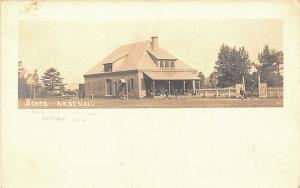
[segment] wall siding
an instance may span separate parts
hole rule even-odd
[[[87,86],[89,82],[90,87],[91,88],[85,87],[85,96],[87,97],[91,97],[93,93],[94,98],[95,97],[119,97],[124,93],[120,89],[120,79],[124,79],[128,81],[132,78],[133,78],[133,91],[128,90],[128,94],[129,98],[142,98],[141,94],[140,89],[141,88],[139,75],[138,71],[130,71],[124,72],[126,71],[122,72],[106,73],[90,76],[86,76],[85,79],[85,85]],[[111,79],[112,81],[112,90],[113,96],[106,96],[106,85],[105,80],[107,79]],[[114,85],[115,81],[117,84],[117,96],[114,96],[115,92],[116,93]]]

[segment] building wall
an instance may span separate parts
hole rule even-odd
[[[141,79],[139,74],[137,70],[133,71],[114,72],[110,73],[101,73],[101,74],[85,76],[85,96],[90,98],[93,94],[93,97],[119,97],[123,96],[125,88],[125,87],[120,86],[122,85],[120,81],[122,79],[126,79],[128,84],[130,79],[133,79],[133,88],[132,92],[129,87],[128,90],[128,94],[129,98],[142,98],[142,96],[143,92],[140,91],[141,87]],[[112,81],[112,96],[107,96],[106,93],[106,80],[109,79]],[[115,82],[117,86],[117,91],[114,86]]]
[[[79,87],[78,94],[80,98],[84,98],[85,96],[85,84],[79,84]]]

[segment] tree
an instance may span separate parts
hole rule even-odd
[[[218,53],[218,59],[215,63],[215,69],[217,77],[217,86],[220,87],[230,87],[236,85],[234,84],[242,83],[242,80],[249,76],[252,65],[251,61],[250,61],[248,52],[242,47],[237,50],[235,47],[232,48],[224,44],[220,47],[219,55]]]
[[[268,86],[274,87],[283,86],[283,77],[281,71],[282,69],[283,71],[283,52],[281,51],[277,51],[274,49],[270,49],[268,45],[265,45],[263,50],[262,52],[258,54],[258,57],[259,65],[256,67],[261,78],[261,81],[267,83]]]
[[[38,74],[37,69],[35,69],[33,75],[32,73],[33,85],[33,89],[34,99],[37,95],[38,94],[39,94],[40,85],[39,78]]]
[[[29,93],[29,87],[27,83],[27,79],[25,75],[26,71],[24,67],[23,68],[23,64],[22,61],[18,61],[18,98],[24,98],[28,97]]]
[[[207,81],[207,86],[211,88],[214,87],[218,86],[217,85],[217,72],[215,71],[211,73],[207,79],[206,83]]]
[[[204,74],[200,71],[198,74],[198,76],[200,79],[200,87],[202,88],[206,87],[206,79]]]
[[[25,67],[24,69],[22,61],[18,61],[18,78],[21,79],[19,78],[24,78],[25,72]]]
[[[48,93],[48,94],[52,95],[52,96],[57,94],[61,94],[64,90],[63,78],[61,77],[60,76],[60,72],[59,72],[54,68],[49,68],[44,74],[42,77],[41,81],[42,81],[44,88]]]
[[[29,85],[30,89],[30,97],[31,99],[33,95],[33,98],[36,98],[37,90],[38,90],[40,85],[39,84],[39,77],[37,72],[37,68],[36,70],[35,68],[34,73],[31,74],[30,72],[28,75],[27,84]]]
[[[255,70],[254,72],[246,77],[245,82],[246,88],[248,88],[250,90],[254,91],[258,91],[258,74]]]

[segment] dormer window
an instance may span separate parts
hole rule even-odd
[[[160,68],[174,68],[175,66],[175,60],[158,60],[158,64]]]
[[[168,68],[169,66],[169,61],[166,60],[165,63],[165,67]]]
[[[160,68],[164,68],[164,61],[162,60],[159,61]]]
[[[109,64],[104,64],[104,72],[112,72],[112,63],[107,63]]]

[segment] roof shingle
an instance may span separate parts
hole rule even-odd
[[[151,53],[155,58],[160,59],[175,59],[175,65],[176,69],[195,70],[190,67],[165,50],[160,48],[154,51],[151,47],[151,42],[148,40],[144,41],[121,46],[113,51],[106,57],[95,66],[86,73],[85,75],[99,74],[104,72],[104,64],[113,63],[113,72],[123,71],[130,70],[144,70],[159,69],[151,57],[149,53]]]

